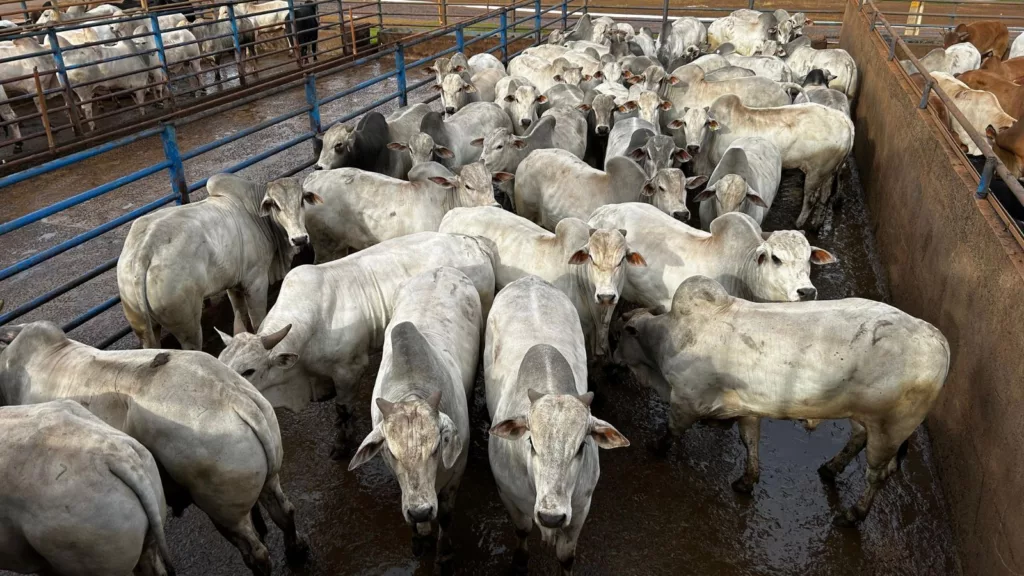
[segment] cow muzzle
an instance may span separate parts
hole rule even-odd
[[[532,124],[532,120],[527,118],[525,118],[521,120],[521,125],[524,127],[528,127]]]
[[[308,244],[308,235],[303,235],[299,236],[296,236],[289,239],[292,246],[297,247],[304,246]]]
[[[618,295],[614,293],[599,293],[595,295],[597,304],[603,306],[614,306],[617,302]]]
[[[456,111],[457,110],[453,107],[445,107],[445,110],[446,114],[451,115],[455,113]]]
[[[610,130],[609,126],[603,125],[596,127],[596,131],[598,135],[604,136],[609,134]]]
[[[689,221],[690,216],[690,212],[687,210],[679,210],[672,213],[673,218],[681,222],[685,223]]]
[[[410,508],[406,510],[407,517],[414,523],[419,523],[432,521],[435,516],[435,507],[428,505],[421,505],[414,508]]]
[[[816,299],[817,293],[816,288],[812,287],[806,287],[797,289],[797,294],[800,301],[811,301]]]
[[[537,511],[537,522],[543,527],[551,529],[558,529],[562,528],[566,525],[568,518],[565,513],[556,511]]]
[[[700,145],[687,145],[686,149],[688,153],[692,156],[699,154],[700,150]]]

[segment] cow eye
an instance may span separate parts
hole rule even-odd
[[[247,378],[255,374],[255,369],[248,369],[241,372],[241,376],[245,378]]]
[[[772,259],[773,263],[777,265],[781,265],[783,263],[782,262],[776,255],[772,255]]]
[[[530,445],[531,450],[535,452],[536,451],[534,445],[532,438],[533,437],[528,437],[528,441]]]
[[[500,150],[503,149],[503,145],[497,145],[496,148],[496,150]]]
[[[576,454],[577,457],[581,457],[583,454],[586,443],[585,442],[581,442]]]

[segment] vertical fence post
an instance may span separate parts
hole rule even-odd
[[[397,81],[399,96],[399,106],[403,107],[408,105],[407,92],[407,84],[404,51],[403,45],[399,43],[394,57],[397,74]]]
[[[344,9],[342,0],[337,0],[338,14],[339,39],[342,47],[342,57],[350,53],[346,42],[344,18]]]
[[[382,0],[377,0],[376,5],[377,3],[378,29],[378,35],[377,44],[380,45],[381,43],[381,36],[384,26],[382,4]]]
[[[315,75],[307,75],[305,79],[305,93],[306,101],[310,108],[308,113],[310,125],[310,130],[317,134],[321,132],[321,122],[319,104],[316,91],[316,79]],[[319,158],[323,143],[321,138],[314,138],[314,157]]]
[[[440,0],[440,4],[439,8],[441,17],[440,22],[442,27],[448,27],[447,0]]]
[[[755,1],[756,0],[748,0],[748,9],[754,10]]]
[[[583,5],[583,13],[588,15],[589,11],[589,0],[584,0]]]
[[[349,7],[348,11],[349,21],[349,29],[351,37],[351,43],[352,47],[353,55],[357,56],[358,54],[357,37],[355,29],[354,20],[354,16],[352,7]]]
[[[55,142],[48,115],[48,110],[45,92],[42,88],[40,76],[38,71],[38,67],[33,67],[33,76],[35,88],[37,93],[39,108],[41,119],[47,139],[48,149],[52,155],[55,153]],[[16,147],[21,147],[22,143],[20,141]]]
[[[77,106],[72,95],[71,85],[68,78],[63,56],[55,30],[51,26],[47,30],[47,34],[52,53],[54,57],[57,68],[59,80],[64,90],[64,96],[66,105],[75,135],[79,137],[83,134]]]
[[[995,166],[995,156],[987,157],[981,175],[976,194],[976,199],[985,199],[988,193],[990,184],[993,178]]]
[[[234,5],[229,3],[227,9],[232,35],[232,39],[234,47],[235,55],[236,73],[242,87],[246,87],[247,83],[246,76],[244,72],[245,65],[239,37],[238,25],[235,12]]]
[[[174,191],[178,194],[177,204],[186,204],[190,202],[182,160],[176,138],[176,131],[172,123],[164,123],[161,135],[165,156],[170,163],[169,169],[171,186]]]
[[[568,8],[567,6],[568,0],[563,0],[561,4],[562,28],[564,31],[567,27],[567,16]]]
[[[499,18],[500,32],[500,37],[502,57],[502,61],[507,67],[508,59],[508,28],[507,19],[508,9],[506,8],[502,10]]]
[[[929,99],[930,92],[933,86],[933,81],[929,79],[926,83],[922,91],[922,98],[919,105],[919,109],[926,109]]]
[[[458,24],[455,31],[457,50],[459,52],[463,52],[465,48],[464,31],[462,24]]]
[[[176,109],[176,101],[171,87],[169,70],[167,63],[164,46],[157,16],[153,13],[150,18],[151,31],[156,47],[161,69],[164,76],[163,81],[164,87],[170,98],[172,109]]]
[[[664,0],[663,6],[662,21],[662,29],[663,29],[668,20],[669,10],[669,0]]]
[[[541,0],[535,0],[535,22],[536,40],[536,44],[540,44],[542,40],[541,36],[542,32],[541,12],[542,8],[541,4]]]
[[[32,24],[31,19],[29,13],[27,9],[27,5],[25,0],[21,0],[20,5],[22,9],[23,16],[25,20],[26,24]]]

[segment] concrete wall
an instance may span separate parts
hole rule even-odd
[[[1024,254],[989,200],[974,200],[977,176],[929,112],[916,109],[920,96],[893,62],[887,61],[888,47],[870,29],[870,11],[860,12],[855,0],[847,5],[840,45],[854,57],[862,74],[856,108],[856,157],[895,305],[938,326],[951,343],[952,363],[948,380],[928,424],[958,543],[964,575],[1024,574],[1024,313]]]

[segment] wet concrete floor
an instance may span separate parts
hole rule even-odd
[[[861,455],[832,489],[820,482],[814,470],[843,446],[849,433],[847,423],[825,423],[811,434],[791,422],[766,422],[762,429],[762,480],[750,497],[734,494],[729,483],[741,474],[744,452],[736,431],[696,426],[665,459],[656,458],[644,447],[665,425],[667,405],[621,370],[598,374],[599,395],[594,414],[613,423],[633,444],[627,449],[601,452],[602,475],[578,546],[577,574],[824,575],[959,575],[960,571],[925,429],[915,433],[904,469],[890,480],[860,530],[835,529],[830,521],[841,508],[853,504],[864,486],[864,459]],[[309,565],[296,571],[286,567],[280,533],[272,527],[268,541],[277,574],[424,575],[434,573],[431,555],[415,560],[399,508],[399,488],[379,458],[353,472],[327,457],[333,432],[333,408],[329,402],[314,405],[299,414],[279,413],[285,445],[283,486],[295,504],[300,529],[309,535],[313,552]],[[515,540],[511,524],[498,498],[486,457],[487,418],[480,378],[472,407],[473,434],[453,526],[459,574],[502,574],[509,567]],[[814,278],[822,299],[858,296],[882,300],[889,298],[855,171],[844,173],[834,216],[812,242],[835,253],[840,263],[815,269]],[[170,192],[166,173],[161,173],[0,239],[0,265],[6,266]],[[0,193],[0,221],[5,221],[162,159],[158,140],[149,140]],[[247,575],[238,552],[222,539],[204,515],[193,507],[182,517],[168,520],[167,533],[177,573],[182,576]],[[17,305],[117,255],[127,227],[121,227],[32,271],[0,283],[0,296]],[[178,129],[184,151],[301,105],[301,91],[291,91]],[[308,129],[304,115],[187,163],[191,183]],[[25,318],[64,321],[117,293],[112,271]],[[799,175],[787,174],[765,228],[787,228],[800,209]],[[252,179],[271,178],[310,158],[309,143],[241,172]],[[117,306],[73,333],[74,337],[94,343],[126,324]],[[556,574],[559,568],[552,552],[534,533],[530,574]],[[324,110],[325,122],[387,93],[393,87],[381,85]],[[386,64],[335,77],[320,95],[338,90],[390,69]],[[364,376],[360,391],[366,408],[357,414],[357,434],[369,432],[368,401],[379,355]],[[117,347],[138,345],[129,335]]]

